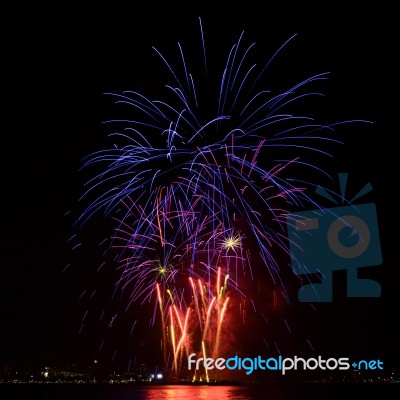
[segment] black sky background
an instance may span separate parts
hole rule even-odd
[[[156,93],[166,71],[150,46],[178,56],[176,42],[198,44],[198,17],[190,17],[126,14],[122,11],[113,15],[104,14],[101,19],[70,13],[46,18],[39,12],[34,17],[15,18],[15,24],[4,39],[2,85],[3,93],[1,193],[2,225],[0,271],[0,363],[25,363],[96,357],[89,343],[98,339],[78,336],[85,307],[78,301],[82,290],[91,285],[92,271],[99,264],[98,255],[80,249],[79,257],[73,256],[68,238],[74,233],[67,212],[76,210],[77,200],[82,193],[82,177],[78,171],[81,158],[108,144],[100,124],[112,115],[111,101],[102,94],[128,89]],[[319,354],[335,351],[382,359],[393,369],[399,352],[398,340],[400,331],[395,322],[398,318],[397,199],[393,189],[397,184],[397,157],[393,105],[394,86],[397,82],[394,65],[394,40],[389,19],[374,10],[364,10],[362,14],[314,18],[309,15],[290,19],[272,12],[251,17],[202,16],[206,40],[216,57],[224,59],[229,48],[244,29],[249,41],[257,42],[257,55],[269,56],[287,39],[297,32],[297,38],[284,50],[272,75],[284,83],[319,72],[331,71],[330,79],[321,85],[326,97],[318,107],[317,115],[323,120],[366,119],[375,123],[345,129],[346,145],[338,149],[332,165],[332,172],[348,172],[355,191],[369,180],[375,189],[366,200],[376,203],[384,263],[378,268],[364,269],[365,276],[375,277],[382,286],[382,297],[377,299],[347,299],[344,293],[345,277],[340,272],[335,275],[335,301],[330,304],[320,304],[315,319],[310,323],[309,305],[295,304],[292,318],[313,340]],[[102,235],[96,230],[92,235],[86,231],[87,240]],[[220,45],[221,53],[214,52]]]

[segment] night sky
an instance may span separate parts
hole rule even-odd
[[[85,289],[94,288],[96,277],[93,273],[101,262],[95,243],[108,231],[107,222],[88,225],[81,232],[72,227],[72,221],[79,211],[84,174],[80,173],[81,159],[92,152],[109,145],[100,122],[113,117],[116,109],[103,93],[136,90],[157,97],[168,74],[151,47],[156,46],[171,58],[178,56],[176,42],[186,46],[189,58],[196,50],[190,45],[199,41],[198,17],[155,17],[148,15],[128,15],[122,11],[114,16],[105,13],[101,19],[69,13],[57,17],[17,18],[3,52],[3,74],[1,200],[2,214],[0,276],[0,363],[36,363],[95,358],[102,335],[88,324],[80,336],[81,320],[88,306],[79,298]],[[363,269],[364,276],[375,279],[382,285],[382,297],[373,299],[348,299],[345,295],[345,274],[340,271],[334,275],[334,303],[315,305],[317,311],[312,315],[310,305],[298,304],[294,294],[292,307],[284,312],[293,327],[293,344],[287,346],[287,355],[295,355],[302,337],[309,337],[317,354],[351,354],[363,358],[380,358],[392,368],[399,353],[398,301],[397,222],[397,200],[393,188],[397,183],[397,148],[393,141],[397,133],[393,121],[396,116],[392,111],[395,79],[393,30],[379,14],[366,10],[362,15],[341,15],[332,19],[306,17],[288,19],[282,14],[267,13],[263,16],[238,18],[202,17],[209,57],[218,60],[220,69],[229,49],[244,29],[248,43],[257,42],[257,55],[265,60],[294,33],[298,35],[283,52],[270,71],[271,85],[288,85],[313,74],[330,71],[329,80],[321,82],[320,89],[326,96],[310,109],[300,103],[299,113],[311,113],[323,121],[363,119],[374,123],[348,126],[339,133],[346,145],[335,148],[335,158],[328,163],[332,176],[340,172],[349,172],[349,186],[354,193],[369,181],[374,189],[364,200],[376,203],[383,259],[383,265]],[[150,343],[153,333],[138,329],[138,334],[120,338],[118,333],[109,336],[111,356],[113,347],[140,357],[141,342],[145,337]],[[83,243],[77,251],[72,251],[73,243]],[[131,328],[132,320],[120,324]],[[107,303],[104,297],[99,308]],[[267,350],[259,345],[260,353]],[[78,238],[68,241],[76,233]],[[136,313],[131,319],[140,319]]]

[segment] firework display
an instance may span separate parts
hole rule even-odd
[[[246,45],[244,32],[227,52],[226,63],[218,68],[210,68],[207,44],[200,19],[199,51],[201,62],[189,60],[180,42],[172,62],[159,49],[153,48],[170,77],[156,100],[134,90],[106,94],[126,111],[126,117],[105,121],[104,126],[109,129],[110,147],[93,153],[83,160],[83,169],[95,172],[86,184],[82,198],[85,207],[75,224],[82,227],[99,214],[112,222],[114,230],[110,238],[110,251],[116,254],[113,267],[119,274],[114,290],[126,293],[126,308],[151,303],[154,309],[150,322],[159,329],[163,367],[169,370],[172,377],[183,375],[186,357],[191,353],[217,358],[225,354],[230,341],[226,326],[230,320],[245,327],[248,309],[257,310],[248,282],[261,273],[269,283],[271,297],[276,306],[277,286],[283,298],[290,303],[282,271],[288,267],[289,247],[286,232],[286,216],[293,207],[308,204],[314,208],[319,207],[306,191],[314,185],[310,176],[326,173],[315,160],[329,155],[328,144],[340,142],[334,138],[335,127],[340,123],[318,123],[310,116],[293,114],[296,104],[306,98],[322,95],[315,91],[315,83],[328,77],[326,72],[310,76],[278,93],[269,89],[264,80],[270,66],[295,36],[289,37],[263,64],[251,63],[251,56],[255,50],[255,44]],[[208,371],[198,371],[190,377],[194,380],[211,380]]]

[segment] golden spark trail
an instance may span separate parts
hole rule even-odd
[[[171,302],[171,304],[174,304],[173,297],[171,292],[170,289],[168,289],[166,290],[170,298]]]
[[[180,350],[186,338],[187,334],[187,328],[189,317],[190,312],[190,308],[189,308],[186,313],[184,325],[181,338],[178,343],[176,350],[175,359],[177,360],[180,354],[182,355],[182,352],[180,353]],[[184,349],[188,350],[186,345]]]
[[[202,302],[203,306],[205,304],[204,301],[204,292],[202,284],[200,279],[199,278],[198,282],[200,290]]]
[[[159,284],[157,283],[156,287],[161,317],[162,333],[162,344],[163,356],[164,366],[166,366],[167,355],[167,351],[166,344],[167,346],[166,338],[165,323],[163,305]]]
[[[170,329],[171,327],[171,337],[173,349],[174,359],[174,368],[173,368],[177,374],[177,362],[175,357],[176,351],[175,333],[174,329],[174,325],[173,316],[172,307],[170,307],[170,316],[171,324]]]
[[[202,342],[203,358],[205,359],[207,358],[205,348],[205,344],[203,340]],[[205,369],[206,377],[206,381],[209,382],[208,371],[209,370]]]
[[[207,311],[206,318],[205,326],[203,332],[202,338],[202,342],[204,342],[206,338],[207,333],[209,326],[210,317],[212,308],[214,303],[216,299],[214,296],[209,306]]]

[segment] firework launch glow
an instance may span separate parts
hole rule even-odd
[[[106,94],[126,111],[126,117],[105,121],[104,126],[109,129],[110,147],[93,153],[84,159],[82,168],[92,172],[81,199],[85,206],[75,225],[81,229],[97,214],[113,222],[114,230],[109,240],[109,249],[116,255],[113,267],[119,274],[114,290],[127,294],[126,309],[151,303],[155,311],[146,319],[159,330],[160,348],[164,367],[170,371],[171,377],[184,376],[189,353],[216,358],[235,348],[234,339],[227,327],[234,321],[245,330],[249,308],[256,312],[257,308],[247,284],[262,270],[271,290],[267,295],[275,299],[278,287],[286,303],[291,303],[281,272],[289,266],[279,261],[289,256],[285,217],[292,207],[308,204],[314,208],[319,207],[308,194],[308,189],[316,186],[307,177],[327,174],[315,159],[331,156],[327,150],[331,144],[340,143],[334,136],[336,126],[350,121],[328,124],[316,122],[312,116],[294,114],[293,109],[306,98],[323,96],[314,88],[318,82],[327,79],[327,72],[309,76],[277,93],[268,88],[268,72],[270,67],[296,35],[290,37],[262,64],[252,62],[255,50],[255,42],[247,46],[244,31],[227,51],[226,62],[219,69],[210,67],[205,31],[199,18],[198,54],[201,62],[186,57],[184,47],[178,42],[175,57],[169,60],[158,48],[153,50],[170,77],[156,100],[134,90]],[[209,372],[205,370],[191,376],[192,380],[210,380]],[[300,177],[299,170],[308,172]]]

